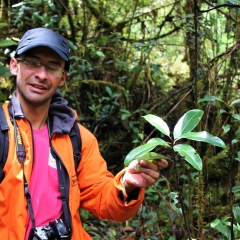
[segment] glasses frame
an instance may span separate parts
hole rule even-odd
[[[47,75],[50,75],[54,77],[60,77],[62,76],[65,71],[66,73],[66,70],[62,69],[64,70],[59,71],[59,76],[57,74],[57,76],[52,74],[48,72],[48,66],[47,64],[43,64],[42,62],[37,60],[33,60],[34,61],[41,64],[38,68],[36,65],[36,69],[33,69],[29,68],[29,70],[36,71],[43,66],[44,66],[46,71]],[[27,69],[29,67],[26,62],[28,61],[26,58],[17,58],[15,59],[19,62],[23,62],[23,63]],[[29,62],[30,61],[32,60],[29,60]],[[61,76],[60,74],[61,72]]]

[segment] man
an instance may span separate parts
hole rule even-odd
[[[0,239],[8,240],[35,239],[34,235],[39,234],[40,227],[54,223],[58,224],[65,223],[70,239],[77,240],[86,240],[91,238],[85,231],[82,226],[79,214],[80,207],[88,210],[101,219],[111,219],[117,221],[125,221],[134,215],[138,209],[144,197],[144,189],[154,183],[160,176],[159,169],[167,167],[167,162],[163,160],[151,163],[143,160],[133,162],[114,177],[107,169],[106,164],[99,151],[97,140],[86,128],[79,124],[82,142],[82,157],[79,165],[75,171],[73,152],[69,134],[77,117],[74,111],[67,106],[67,102],[57,89],[65,83],[70,64],[69,59],[69,48],[66,40],[60,35],[48,29],[42,28],[36,28],[25,33],[16,51],[15,57],[10,60],[10,71],[16,78],[17,89],[10,102],[2,105],[10,128],[9,133],[9,150],[7,160],[4,169],[5,176],[0,186]],[[140,170],[136,170],[137,164],[141,166]],[[49,230],[45,227],[44,234]]]

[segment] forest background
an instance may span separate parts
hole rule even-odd
[[[183,114],[192,109],[200,109],[205,112],[196,131],[204,130],[222,139],[226,145],[224,149],[201,142],[191,143],[201,156],[203,165],[202,171],[198,171],[178,156],[174,156],[174,161],[169,161],[169,167],[162,172],[162,177],[154,186],[147,189],[145,201],[136,216],[125,223],[118,223],[98,220],[88,212],[80,210],[85,229],[96,239],[240,239],[240,211],[238,205],[240,201],[240,175],[239,170],[240,152],[239,148],[240,134],[240,74],[239,70],[240,64],[240,3],[236,0],[154,0],[117,1],[107,0],[34,0],[1,0],[0,19],[0,102],[8,101],[15,88],[15,82],[9,71],[9,59],[13,57],[15,48],[24,32],[34,27],[45,27],[56,31],[68,39],[71,50],[71,66],[66,84],[61,90],[70,105],[77,111],[80,123],[87,127],[98,138],[101,152],[107,162],[109,170],[115,174],[124,167],[123,162],[129,151],[145,142],[151,137],[166,138],[141,116],[152,114],[159,116],[166,122],[171,130]],[[167,148],[161,147],[158,151],[167,156],[172,155]]]

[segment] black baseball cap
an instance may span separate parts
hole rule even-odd
[[[43,46],[48,47],[55,51],[65,62],[65,70],[69,71],[70,64],[69,59],[70,55],[70,51],[69,46],[66,39],[64,37],[57,33],[49,29],[45,28],[37,28],[29,30],[23,35],[23,36],[16,50],[15,57],[17,57],[23,53],[33,48]]]

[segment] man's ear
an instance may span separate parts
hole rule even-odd
[[[67,76],[68,72],[66,71],[64,72],[63,73],[61,79],[61,81],[59,83],[59,87],[62,87],[65,83]]]
[[[17,64],[17,60],[15,58],[11,58],[10,63],[10,71],[15,77],[17,74],[18,69]]]

